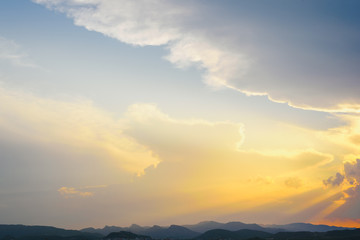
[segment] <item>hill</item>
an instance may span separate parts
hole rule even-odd
[[[153,238],[162,239],[166,238],[177,239],[186,239],[193,238],[199,235],[199,233],[193,231],[181,226],[176,225],[172,225],[169,227],[162,227],[155,225],[155,226],[141,230],[139,233],[150,236]]]
[[[251,230],[246,229],[235,231],[230,231],[222,229],[216,229],[214,230],[210,230],[204,233],[196,238],[198,240],[214,240],[225,239],[238,240],[242,240],[252,238],[268,238],[273,236],[273,234],[261,231]]]
[[[11,237],[18,239],[18,238],[34,236],[50,236],[63,238],[65,237],[69,238],[70,237],[80,237],[88,239],[97,239],[102,237],[102,235],[95,233],[88,233],[75,230],[67,230],[59,228],[48,226],[36,226],[14,225],[0,225],[0,239],[6,237],[10,238]]]
[[[138,235],[130,232],[125,231],[122,231],[118,232],[114,232],[107,235],[104,239],[141,239],[146,240],[151,239],[151,237],[142,235]]]
[[[156,239],[162,239],[166,238],[177,239],[188,239],[193,238],[201,234],[200,233],[190,230],[182,226],[174,225],[169,226],[171,227],[163,227],[156,225],[152,227],[143,227],[134,224],[127,228],[111,226],[112,227],[107,226],[102,229],[87,228],[80,230],[84,232],[99,233],[106,235],[112,232],[126,231],[131,233],[149,236]]]
[[[193,231],[203,233],[210,230],[217,229],[221,229],[231,231],[235,231],[243,229],[255,230],[260,231],[269,231],[269,230],[256,224],[247,224],[240,222],[235,222],[221,223],[213,221],[206,221],[193,225],[185,225],[183,226]],[[271,232],[274,229],[270,229]]]
[[[280,240],[360,240],[360,229],[348,230],[337,230],[325,232],[311,232],[307,231],[293,232],[281,232],[274,234],[269,233],[260,231],[251,230],[247,230],[231,231],[221,229],[217,229],[208,231],[196,238],[195,240],[219,240],[223,239],[232,240],[247,240],[252,239],[263,240],[267,239]]]

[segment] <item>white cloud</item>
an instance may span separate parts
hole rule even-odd
[[[89,30],[100,32],[106,35],[117,39],[123,42],[135,45],[143,46],[148,45],[161,45],[166,44],[170,41],[177,39],[179,35],[178,29],[173,27],[175,20],[180,17],[183,17],[187,10],[179,6],[175,8],[173,3],[166,1],[134,1],[112,0],[108,1],[86,0],[72,0],[68,1],[50,0],[35,0],[36,3],[44,4],[48,7],[64,12],[70,17],[73,18],[76,25],[83,26]]]
[[[169,49],[169,55],[165,57],[178,67],[197,66],[203,70],[204,81],[212,86],[221,87],[228,87],[249,95],[267,95],[274,102],[285,102],[294,107],[314,110],[334,112],[359,112],[358,80],[358,72],[353,60],[347,57],[345,50],[341,48],[357,31],[348,27],[346,31],[336,26],[309,16],[306,20],[316,22],[305,27],[298,24],[297,20],[282,21],[280,28],[275,10],[268,11],[269,18],[257,15],[256,11],[245,12],[246,3],[235,6],[240,13],[235,16],[225,17],[217,7],[210,4],[203,5],[199,2],[183,1],[179,2],[158,0],[146,1],[104,0],[33,0],[35,2],[65,13],[74,20],[75,24],[103,34],[129,44],[141,46],[152,45],[162,45]],[[294,19],[299,18],[301,23],[305,15],[301,15],[304,9],[300,9],[294,14]],[[289,11],[287,4],[277,6],[284,12]],[[335,37],[342,45],[329,41]]]

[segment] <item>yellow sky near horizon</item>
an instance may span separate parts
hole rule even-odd
[[[153,203],[143,210],[152,217],[143,217],[142,222],[158,221],[180,215],[191,216],[195,213],[207,212],[210,216],[221,216],[237,212],[250,211],[258,214],[269,210],[262,206],[272,206],[270,211],[282,211],[280,217],[264,218],[265,223],[285,221],[289,216],[294,216],[321,203],[325,206],[319,207],[306,218],[307,222],[326,223],[332,222],[328,218],[338,208],[346,204],[348,195],[335,200],[330,197],[357,186],[357,182],[341,187],[349,179],[337,184],[325,186],[323,182],[337,172],[344,174],[342,162],[348,161],[350,151],[352,159],[359,153],[353,140],[359,132],[360,117],[337,115],[348,122],[348,125],[324,131],[306,129],[296,126],[269,123],[269,129],[260,133],[246,131],[246,124],[229,122],[212,122],[202,119],[181,120],[172,118],[162,111],[154,104],[137,104],[130,106],[121,119],[114,119],[112,114],[97,108],[90,102],[83,101],[67,102],[42,98],[22,92],[10,91],[2,87],[0,106],[1,117],[0,126],[1,132],[7,133],[7,138],[17,142],[20,136],[22,140],[34,144],[59,146],[66,152],[86,152],[95,157],[95,166],[85,166],[97,172],[96,166],[104,164],[113,171],[107,177],[105,172],[103,178],[91,180],[88,185],[103,186],[99,188],[83,186],[76,182],[52,190],[59,192],[59,198],[64,197],[62,201],[86,202],[108,194],[116,199],[121,198],[121,191],[112,192],[116,184],[121,184],[124,192],[133,191],[131,198],[138,198],[145,206],[148,201]],[[262,141],[249,143],[249,149],[242,147],[251,133],[261,137]],[[271,139],[283,148],[264,148],[264,141]],[[76,169],[81,169],[86,161],[77,162],[73,160],[69,164]],[[78,176],[86,183],[92,176],[79,171]],[[300,202],[290,199],[297,199],[314,191],[318,192]],[[357,222],[345,220],[347,227]],[[131,205],[123,205],[137,213]],[[288,206],[285,213],[282,205]],[[339,226],[339,220],[332,220]],[[97,191],[102,191],[101,195],[97,196]],[[197,217],[201,220],[201,214]]]

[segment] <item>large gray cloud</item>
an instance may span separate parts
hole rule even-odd
[[[275,101],[285,102],[296,107],[329,111],[358,111],[360,104],[358,75],[360,75],[359,32],[360,18],[354,10],[360,4],[355,1],[333,1],[331,5],[324,1],[308,2],[293,1],[289,2],[277,1],[268,4],[263,2],[209,1],[205,3],[194,1],[167,1],[157,0],[151,1],[101,0],[33,0],[35,2],[65,13],[74,20],[75,24],[133,45],[163,45],[169,49],[168,60],[178,66],[183,67],[194,65],[200,67],[204,72],[204,81],[211,85],[229,87],[250,95],[263,94]]]

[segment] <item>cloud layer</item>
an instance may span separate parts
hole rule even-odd
[[[22,198],[16,198],[16,204],[10,202],[15,200],[10,197],[2,200],[9,206],[0,210],[4,214],[12,211],[10,206],[33,206],[40,202],[52,209],[55,204],[65,219],[73,221],[83,221],[81,212],[91,212],[97,216],[97,224],[116,222],[128,224],[130,220],[144,223],[164,222],[178,217],[184,220],[200,221],[207,217],[214,219],[220,215],[268,204],[321,187],[321,182],[312,177],[323,174],[317,170],[332,161],[331,155],[308,149],[285,153],[281,152],[269,154],[265,152],[242,149],[245,136],[243,124],[234,122],[214,122],[198,119],[179,119],[171,117],[162,111],[154,104],[132,104],[120,119],[115,119],[112,114],[98,109],[90,101],[78,100],[71,102],[41,98],[27,93],[1,88],[0,100],[0,129],[1,135],[0,140],[3,156],[2,176],[10,180],[2,183],[2,188],[4,192],[18,191],[28,196],[37,195],[36,200],[23,202]],[[48,216],[38,217],[39,221],[48,221]],[[39,195],[37,191],[45,191],[48,195]],[[258,180],[250,181],[254,176]]]
[[[351,10],[354,3],[341,4],[342,12],[338,13],[338,20],[336,26],[326,11],[337,13],[335,8],[325,6],[323,2],[313,3],[304,3],[300,6],[294,3],[275,2],[271,7],[256,3],[238,3],[234,6],[225,4],[219,5],[214,1],[206,4],[190,1],[183,2],[167,1],[119,1],[73,0],[69,1],[49,0],[33,0],[35,2],[65,13],[78,25],[92,31],[96,31],[129,44],[141,46],[151,45],[164,46],[170,51],[166,58],[178,67],[197,66],[203,71],[204,82],[217,87],[228,87],[249,95],[266,95],[275,102],[285,102],[295,107],[325,111],[359,112],[360,100],[358,94],[359,56],[350,50],[357,47],[359,42],[358,30],[352,26],[360,20]],[[311,4],[318,5],[319,12],[307,11]],[[349,15],[353,16],[353,24],[347,21]],[[221,15],[222,11],[229,13],[225,16]],[[319,13],[323,18],[319,18]]]

